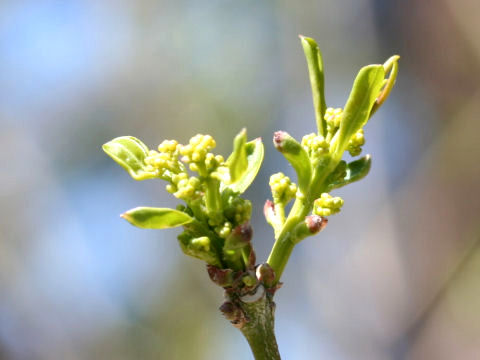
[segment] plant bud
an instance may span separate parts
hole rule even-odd
[[[247,274],[242,278],[242,282],[248,287],[252,287],[256,285],[257,284],[257,280],[254,276]]]
[[[264,264],[260,264],[256,269],[256,275],[258,280],[264,284],[267,288],[273,286],[275,278],[275,273],[273,269],[271,268],[269,264],[265,263]]]
[[[253,231],[251,225],[247,223],[245,223],[234,228],[230,235],[226,239],[224,248],[227,250],[233,250],[242,248],[249,244],[253,235]]]
[[[221,269],[215,266],[211,265],[207,265],[207,271],[211,280],[216,284],[219,286],[224,287],[229,287],[233,284],[234,278],[234,271],[231,269]]]
[[[296,244],[307,237],[315,234],[319,232],[325,228],[328,222],[328,219],[324,217],[316,215],[308,215],[302,223],[298,224],[294,229],[294,233],[295,235],[294,240]]]
[[[328,223],[328,219],[327,218],[315,215],[310,215],[306,217],[305,222],[307,226],[307,227],[311,234],[315,234],[321,231],[326,227]]]
[[[284,131],[278,131],[274,133],[273,143],[275,147],[284,155],[287,160],[293,167],[297,174],[299,190],[304,194],[308,189],[311,179],[312,172],[311,163],[307,153],[300,143]]]

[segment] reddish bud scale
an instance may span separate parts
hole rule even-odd
[[[258,280],[264,284],[267,288],[272,286],[274,282],[275,278],[275,273],[273,269],[266,263],[262,264],[260,264],[256,269],[256,275]]]
[[[274,133],[274,135],[273,139],[274,145],[277,149],[281,150],[283,144],[282,144],[284,140],[287,135],[287,133],[283,131],[278,131]]]
[[[276,222],[276,216],[274,207],[274,203],[270,200],[266,200],[264,207],[264,215],[266,220],[271,226],[275,227]]]
[[[326,227],[328,223],[328,219],[325,217],[320,216],[316,215],[310,215],[305,218],[305,222],[311,234],[315,234],[321,231]]]
[[[213,282],[219,286],[224,287],[226,287],[231,286],[234,280],[234,274],[232,269],[221,269],[215,266],[211,265],[207,265],[207,271],[210,278]]]
[[[219,309],[225,317],[227,319],[232,323],[235,327],[240,328],[245,324],[247,320],[244,313],[241,308],[230,301],[226,301],[221,305]]]
[[[252,238],[253,234],[253,230],[250,224],[246,223],[236,227],[233,231],[233,235],[237,237],[242,241],[246,243],[250,242]]]

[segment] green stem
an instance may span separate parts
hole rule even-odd
[[[304,219],[311,209],[312,204],[308,204],[307,198],[297,198],[283,227],[277,241],[275,242],[267,262],[275,272],[275,284],[279,281],[284,270],[295,245],[295,241],[292,230],[298,223]]]
[[[206,182],[206,202],[207,212],[215,214],[221,210],[221,198],[219,188],[220,184],[219,181],[210,177],[207,177],[205,182]]]
[[[285,205],[286,204],[274,202],[274,208],[275,214],[277,218],[280,222],[282,225],[285,221],[285,213],[284,209]]]
[[[293,229],[309,214],[312,209],[314,200],[319,197],[321,193],[325,190],[325,181],[328,176],[335,168],[338,163],[339,159],[328,159],[315,169],[312,184],[308,192],[305,196],[297,198],[280,233],[273,247],[267,262],[275,272],[275,284],[278,283],[285,268],[295,245],[297,243]]]
[[[248,321],[239,329],[245,337],[249,344],[255,359],[256,360],[280,360],[280,357],[274,331],[274,313],[275,305],[270,296],[264,296],[259,300],[252,303],[241,303],[241,306]]]

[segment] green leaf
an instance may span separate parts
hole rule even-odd
[[[124,136],[113,139],[102,146],[103,150],[115,161],[121,166],[136,180],[141,180],[150,179],[156,177],[156,174],[147,170],[147,166],[144,161],[149,151],[146,145],[137,138],[130,136]]]
[[[233,151],[227,160],[230,176],[230,181],[233,183],[239,180],[247,169],[248,165],[246,147],[247,134],[246,129],[242,129],[240,133],[235,137],[233,145]]]
[[[326,107],[324,92],[324,74],[322,56],[319,48],[314,39],[302,36],[300,36],[301,41],[308,67],[314,106],[318,131],[320,135],[326,136],[326,122],[324,118]]]
[[[383,66],[386,74],[390,71],[389,77],[386,82],[386,83],[371,110],[370,117],[376,112],[385,101],[388,97],[396,81],[398,73],[398,61],[401,57],[397,55],[394,55],[385,62]]]
[[[263,144],[260,138],[258,138],[245,144],[245,148],[247,156],[247,169],[243,172],[242,176],[235,181],[224,187],[231,189],[234,192],[238,193],[242,193],[248,188],[255,178],[261,166],[264,156],[264,149]]]
[[[306,151],[297,140],[284,131],[277,131],[274,135],[273,141],[276,149],[281,152],[294,169],[297,175],[298,181],[298,188],[302,193],[306,193],[310,184],[312,176],[312,169],[310,160]]]
[[[192,222],[194,219],[185,213],[177,210],[166,208],[138,207],[128,211],[120,216],[133,225],[141,228],[152,229],[163,229],[177,227]]]
[[[331,190],[339,188],[351,183],[358,181],[362,179],[369,173],[371,166],[371,155],[367,155],[355,161],[348,163],[346,169],[346,174],[344,178],[333,183],[329,184],[326,192],[330,192]]]
[[[385,72],[382,65],[369,65],[360,70],[354,82],[353,87],[344,109],[343,115],[338,132],[336,135],[334,151],[334,158],[340,159],[347,146],[350,139],[357,131],[365,125],[369,118],[370,113],[383,85],[384,81]]]

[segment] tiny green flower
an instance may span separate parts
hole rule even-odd
[[[287,204],[290,200],[294,199],[297,191],[297,187],[295,183],[291,182],[290,178],[286,176],[281,172],[274,174],[270,177],[269,184],[271,188],[273,199],[275,203],[283,204]]]
[[[339,197],[333,197],[327,193],[322,193],[319,199],[315,200],[314,204],[313,213],[319,216],[329,216],[338,213],[343,205],[344,201]]]
[[[361,146],[365,145],[364,131],[363,129],[359,129],[351,138],[349,141],[347,149],[351,156],[354,157],[360,155],[361,151],[362,151]]]

